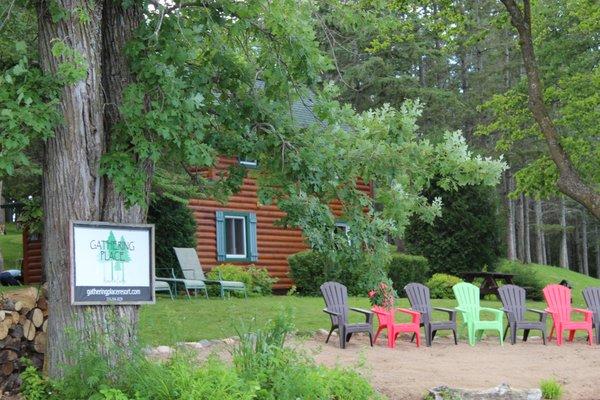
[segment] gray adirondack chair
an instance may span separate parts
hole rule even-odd
[[[174,250],[185,278],[185,280],[202,283],[202,285],[209,284],[218,284],[220,287],[220,295],[223,299],[226,291],[234,291],[243,292],[245,297],[247,298],[247,291],[244,282],[223,280],[219,273],[219,280],[210,280],[206,278],[202,269],[196,250],[193,248],[179,248],[173,247]]]
[[[456,310],[438,307],[432,307],[430,297],[430,293],[429,288],[424,285],[417,283],[410,283],[404,287],[410,302],[412,310],[417,311],[421,313],[421,326],[424,327],[427,347],[431,345],[437,331],[442,330],[452,330],[456,346],[457,343],[456,322]],[[448,321],[432,321],[432,310],[438,310],[448,313]]]
[[[370,345],[373,346],[372,335],[372,327],[373,315],[371,311],[348,306],[347,288],[342,284],[335,282],[327,282],[319,286],[327,307],[322,310],[329,315],[331,320],[331,328],[327,337],[326,342],[327,344],[333,331],[338,328],[340,348],[345,348],[353,333],[362,332],[368,333],[370,341]],[[348,323],[348,315],[350,310],[361,313],[365,315],[365,323]]]
[[[583,296],[586,303],[587,307],[593,314],[592,319],[595,330],[596,336],[596,344],[600,344],[600,287],[588,287],[583,290]]]
[[[524,329],[523,342],[527,341],[530,330],[540,330],[542,334],[542,339],[545,346],[546,342],[546,322],[547,316],[546,312],[526,307],[526,289],[515,285],[503,285],[498,290],[503,306],[503,310],[506,314],[508,319],[508,323],[504,333],[505,338],[510,327],[511,337],[511,344],[515,345],[517,330]],[[538,314],[540,320],[536,321],[526,320],[524,314],[528,311]]]

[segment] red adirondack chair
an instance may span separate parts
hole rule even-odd
[[[571,289],[561,285],[555,284],[545,286],[543,290],[544,297],[548,306],[545,310],[552,316],[553,324],[548,340],[552,340],[553,333],[556,331],[557,337],[557,344],[561,345],[563,341],[563,331],[569,330],[569,341],[573,341],[576,330],[586,330],[588,333],[588,339],[590,346],[592,343],[592,319],[593,313],[589,310],[571,307]],[[573,321],[571,318],[571,312],[583,313],[584,317],[584,321]]]
[[[420,314],[419,312],[402,308],[393,308],[389,310],[378,306],[373,306],[372,311],[378,316],[379,326],[374,339],[375,344],[381,331],[387,328],[388,346],[390,348],[394,348],[397,336],[402,332],[414,333],[416,336],[416,344],[418,348],[420,345]],[[411,322],[405,323],[395,323],[395,310],[402,312],[411,316]]]

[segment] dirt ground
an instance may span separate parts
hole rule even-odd
[[[457,345],[449,338],[435,338],[432,348],[423,345],[419,348],[406,337],[399,338],[395,349],[386,348],[385,338],[370,349],[367,337],[352,338],[345,350],[339,349],[337,337],[332,338],[328,344],[324,344],[324,336],[317,335],[313,338],[295,342],[297,346],[313,354],[317,362],[330,366],[336,365],[353,366],[367,377],[378,390],[393,399],[421,399],[429,388],[444,385],[457,388],[482,389],[491,388],[505,382],[514,388],[528,389],[538,388],[541,380],[553,378],[563,385],[565,400],[578,399],[595,400],[600,399],[600,345],[589,346],[582,340],[557,346],[555,340],[544,347],[540,338],[532,337],[525,343],[519,341],[514,346],[507,342],[501,347],[497,338],[485,339],[472,347],[463,341]]]

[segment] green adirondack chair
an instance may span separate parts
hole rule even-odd
[[[484,330],[495,330],[499,332],[501,346],[503,343],[503,311],[496,309],[484,307],[480,307],[480,292],[478,287],[470,283],[462,282],[453,286],[453,291],[457,300],[459,305],[456,309],[462,314],[463,323],[467,328],[469,344],[474,347],[476,341],[481,339]],[[480,315],[481,311],[485,311],[494,314],[495,320],[481,320]]]

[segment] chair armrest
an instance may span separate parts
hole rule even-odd
[[[486,307],[480,307],[480,311],[483,311],[490,312],[496,315],[496,320],[498,321],[502,321],[503,314],[504,314],[503,310]]]
[[[335,316],[339,316],[342,314],[340,313],[334,312],[329,310],[326,308],[325,307],[322,311],[330,315]]]
[[[372,311],[354,307],[349,307],[350,310],[354,311],[367,315],[369,315],[373,313]]]
[[[545,323],[547,316],[548,315],[546,311],[543,311],[535,309],[527,308],[527,311],[535,313],[539,315],[539,321]]]
[[[586,309],[576,308],[571,309],[575,312],[584,314],[584,320],[586,321],[590,321],[592,320],[593,312],[589,310]]]
[[[370,324],[373,318],[373,312],[360,308],[353,307],[349,307],[350,310],[361,313],[365,315],[365,322]]]
[[[435,310],[436,310],[448,313],[449,319],[449,320],[454,321],[456,320],[456,315],[457,311],[454,309],[445,308],[439,307],[431,307]]]
[[[420,312],[404,308],[397,308],[397,310],[403,313],[410,315],[412,318],[412,322],[415,323],[419,323],[420,321],[421,314]]]

